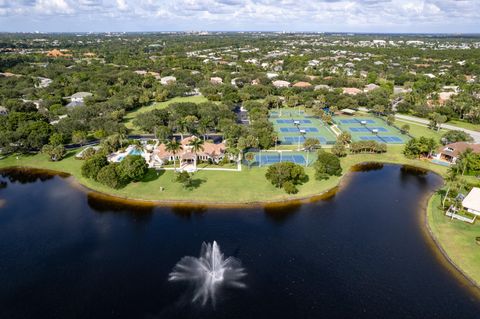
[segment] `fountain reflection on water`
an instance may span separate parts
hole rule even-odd
[[[199,258],[189,256],[183,257],[175,266],[173,270],[169,275],[169,281],[185,281],[194,284],[194,292],[192,302],[200,302],[205,306],[210,299],[215,306],[217,290],[222,286],[228,287],[245,288],[246,286],[240,281],[246,274],[239,260],[233,257],[224,258],[217,243],[215,241],[212,243],[203,243]]]

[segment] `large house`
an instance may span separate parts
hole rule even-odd
[[[456,142],[439,147],[436,154],[435,159],[440,160],[446,161],[450,163],[454,163],[458,160],[459,155],[468,149],[472,149],[474,153],[480,153],[480,144],[471,143],[465,142]]]
[[[160,79],[161,84],[163,85],[167,85],[172,84],[176,82],[176,77],[172,76],[165,76]]]
[[[475,215],[476,216],[480,216],[480,188],[474,187],[467,196],[463,199],[462,204],[463,207],[470,213]]]
[[[180,161],[180,170],[189,169],[196,170],[197,161],[208,161],[210,160],[215,163],[219,163],[225,156],[226,146],[224,142],[216,144],[209,142],[204,142],[203,146],[203,150],[198,151],[195,155],[192,146],[189,145],[191,141],[199,138],[195,136],[191,136],[181,140],[182,148],[176,155],[166,149],[166,144],[163,143],[158,145],[153,152],[153,160],[161,166],[167,162],[176,161]]]
[[[277,80],[272,82],[273,86],[275,86],[277,88],[283,88],[290,87],[291,83],[287,81],[279,80]]]
[[[218,85],[223,83],[223,79],[219,77],[211,77],[210,79],[210,83],[214,85]]]
[[[0,106],[0,115],[8,115],[8,111],[7,108],[6,108],[2,106]]]
[[[91,97],[93,94],[89,92],[78,92],[69,97],[70,101],[65,107],[72,108],[79,106],[83,106],[84,104],[84,99],[88,97]]]
[[[357,88],[347,87],[348,88],[343,88],[343,89],[342,93],[345,94],[352,95],[356,95],[362,93],[363,91]]]
[[[298,82],[294,84],[293,87],[300,88],[308,88],[313,87],[311,86],[313,85],[308,82]]]

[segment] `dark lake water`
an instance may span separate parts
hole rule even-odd
[[[0,180],[0,245],[0,318],[309,318],[480,318],[479,302],[438,260],[424,237],[419,219],[422,204],[428,194],[441,185],[440,177],[429,173],[424,174],[394,165],[384,165],[365,171],[352,173],[351,182],[333,197],[315,203],[278,208],[234,209],[151,208],[119,205],[97,199],[69,185],[69,178],[15,172],[3,173]],[[167,278],[174,265],[185,255],[198,256],[202,241],[217,241],[225,254],[240,259],[248,274],[243,280],[247,289],[220,289],[215,308],[190,303],[187,285],[169,282]]]

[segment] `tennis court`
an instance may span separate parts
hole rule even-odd
[[[308,165],[312,164],[316,158],[316,153],[311,153],[307,154],[306,152],[288,152],[282,151],[284,152],[265,152],[255,153],[255,159],[252,165],[255,166],[262,166],[269,165],[281,162],[292,162],[301,165],[306,165],[308,159]]]
[[[339,116],[334,118],[334,120],[342,131],[349,132],[352,136],[353,141],[375,141],[380,143],[395,144],[402,144],[409,140],[407,136],[402,134],[397,128],[390,126],[383,120],[379,118],[369,117],[345,117]]]
[[[319,119],[306,115],[303,111],[289,110],[282,109],[281,111],[270,111],[270,120],[278,134],[280,144],[287,145],[293,145],[302,144],[308,138],[316,138],[322,145],[330,144],[334,144],[336,140],[336,136],[330,129],[330,128]]]

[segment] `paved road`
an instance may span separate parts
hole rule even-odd
[[[465,132],[472,136],[476,143],[480,143],[480,132],[466,129],[451,125],[447,124],[442,124],[441,127],[442,128],[450,130],[460,130]],[[399,119],[418,123],[427,125],[429,124],[429,120],[424,119],[416,117],[405,115],[400,114],[396,114],[395,117]]]

